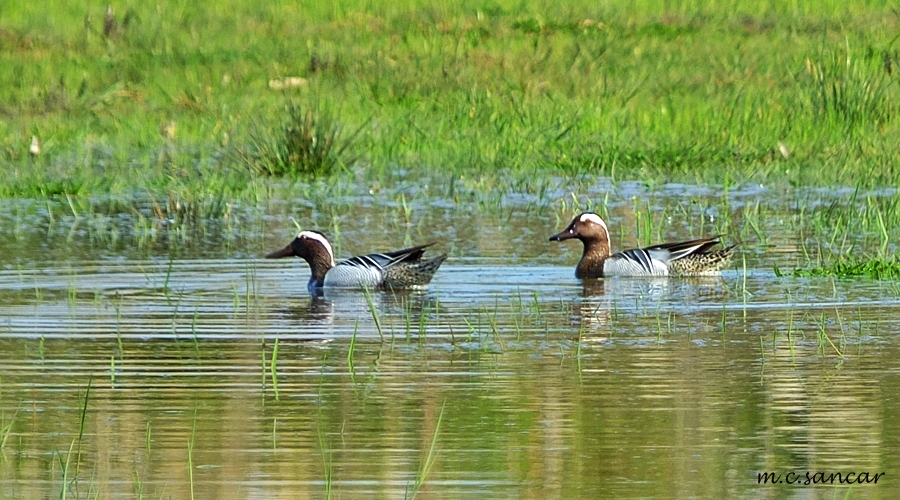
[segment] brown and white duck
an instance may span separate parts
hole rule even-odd
[[[609,232],[606,224],[600,216],[591,212],[586,212],[577,216],[566,229],[550,238],[551,242],[577,238],[583,243],[583,254],[576,268],[575,276],[580,279],[597,278],[608,276],[702,276],[715,275],[730,262],[735,244],[719,250],[711,250],[720,243],[720,235],[682,242],[665,243],[643,248],[628,249],[617,253],[611,254]]]
[[[302,258],[309,264],[312,273],[307,287],[311,295],[315,295],[324,288],[410,288],[428,284],[435,273],[447,256],[443,254],[427,260],[422,259],[425,249],[435,243],[427,244],[390,252],[369,254],[354,257],[335,263],[332,247],[324,234],[318,231],[303,231],[284,248],[268,254],[265,258],[279,258],[295,256]]]

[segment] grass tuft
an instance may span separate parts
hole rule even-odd
[[[291,102],[286,106],[286,116],[283,122],[271,136],[259,131],[252,134],[250,152],[241,154],[253,171],[259,174],[272,177],[321,177],[330,175],[340,166],[351,161],[343,155],[355,138],[356,133],[345,139],[341,139],[342,129],[330,112],[321,108],[314,108]]]
[[[847,47],[846,51],[825,51],[815,60],[807,58],[805,62],[805,70],[798,80],[801,87],[801,93],[806,93],[813,114],[828,121],[851,128],[863,123],[883,123],[889,121],[896,113],[896,106],[891,98],[890,87],[896,84],[896,80],[891,76],[890,54],[878,58],[874,52],[868,56],[855,54]]]
[[[900,260],[893,257],[885,259],[874,259],[862,260],[846,259],[827,264],[806,269],[795,269],[789,274],[793,277],[831,277],[846,278],[865,277],[880,280],[893,280],[900,279]],[[776,274],[781,275],[780,271],[776,270]]]

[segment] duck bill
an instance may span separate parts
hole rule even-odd
[[[576,237],[573,230],[567,229],[554,235],[549,238],[550,241],[562,241]]]
[[[291,257],[296,255],[291,245],[289,244],[285,248],[270,253],[265,256],[265,258],[270,259],[289,257]]]

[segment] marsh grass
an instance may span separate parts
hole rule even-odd
[[[900,228],[900,199],[896,195],[874,194],[863,190],[858,184],[851,195],[832,200],[824,208],[811,210],[804,205],[799,206],[801,215],[807,210],[811,211],[809,227],[802,228],[812,233],[815,247],[804,246],[804,251],[811,256],[807,259],[810,264],[821,264],[812,257],[821,257],[827,261],[835,260],[828,255],[829,251],[841,255],[851,255],[864,253],[880,259],[890,258],[896,250],[896,242]]]
[[[877,280],[900,280],[900,262],[894,257],[889,258],[879,258],[865,259],[847,258],[805,269],[793,269],[788,276],[800,277],[870,278]],[[786,275],[776,267],[774,272],[780,277]]]
[[[69,488],[69,474],[70,462],[75,444],[76,440],[73,439],[66,454],[65,460],[63,460],[62,454],[57,451],[56,454],[57,461],[61,471],[61,488],[59,496],[60,500],[64,500],[68,498]]]
[[[342,129],[327,108],[307,106],[290,101],[286,106],[282,123],[272,132],[265,131],[261,125],[251,135],[248,150],[241,150],[237,153],[254,173],[272,177],[323,177],[333,174],[339,167],[353,162],[355,158],[347,156],[348,150],[363,127],[348,136],[342,137]]]
[[[381,322],[380,316],[376,307],[374,303],[372,293],[368,287],[364,287],[363,292],[366,303],[374,322],[378,334],[382,342],[384,342],[384,335]]]
[[[417,330],[419,341],[421,343],[424,345],[427,339],[428,332],[427,313],[425,308],[422,308],[419,315]],[[434,322],[437,323],[437,321]]]
[[[134,489],[134,494],[138,500],[142,500],[144,492],[144,484],[140,474],[136,469],[132,473],[132,482]]]
[[[883,53],[881,59],[872,54],[854,53],[847,41],[843,50],[838,49],[824,50],[816,55],[806,59],[804,70],[797,76],[797,81],[812,112],[824,120],[835,122],[842,125],[852,132],[858,130],[857,125],[863,123],[879,124],[889,121],[897,114],[897,105],[892,99],[892,87],[897,85],[897,79],[893,75],[893,60],[897,57],[889,52]]]
[[[224,185],[211,184],[203,188],[195,187],[184,188],[178,187],[171,189],[166,193],[165,198],[161,200],[148,189],[147,194],[150,201],[151,214],[159,221],[164,221],[173,225],[179,227],[207,218],[228,218],[233,208],[234,202],[226,199],[228,194],[227,189]]]
[[[437,191],[454,199],[467,192],[510,191],[544,193],[551,177],[674,180],[712,183],[755,181],[798,185],[863,182],[867,185],[897,185],[897,59],[892,36],[900,22],[889,6],[860,0],[790,4],[757,0],[727,4],[646,0],[625,4],[510,2],[489,5],[473,0],[452,3],[418,0],[387,4],[350,0],[336,9],[313,3],[266,5],[238,0],[226,4],[132,4],[129,25],[103,37],[103,8],[69,0],[44,3],[13,2],[4,13],[5,46],[29,49],[0,51],[0,113],[17,119],[0,121],[0,196],[58,199],[79,216],[79,201],[90,195],[148,190],[157,200],[155,218],[227,217],[230,200],[271,196],[270,183],[259,178],[284,175],[290,182],[316,174],[329,183],[348,173],[387,182],[412,174],[443,172]],[[39,155],[28,153],[33,136],[43,145]],[[254,148],[262,159],[245,168]],[[280,123],[270,132],[255,125]]]

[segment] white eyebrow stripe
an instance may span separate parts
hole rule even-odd
[[[310,231],[301,231],[297,237],[300,238],[305,238],[315,240],[321,243],[326,249],[330,257],[332,266],[336,265],[335,264],[334,259],[334,255],[332,247],[329,241],[325,237],[320,234],[316,232]]]
[[[605,222],[601,217],[594,213],[587,212],[582,214],[578,219],[582,222],[592,222],[602,226],[606,231],[608,236],[608,228]]]

